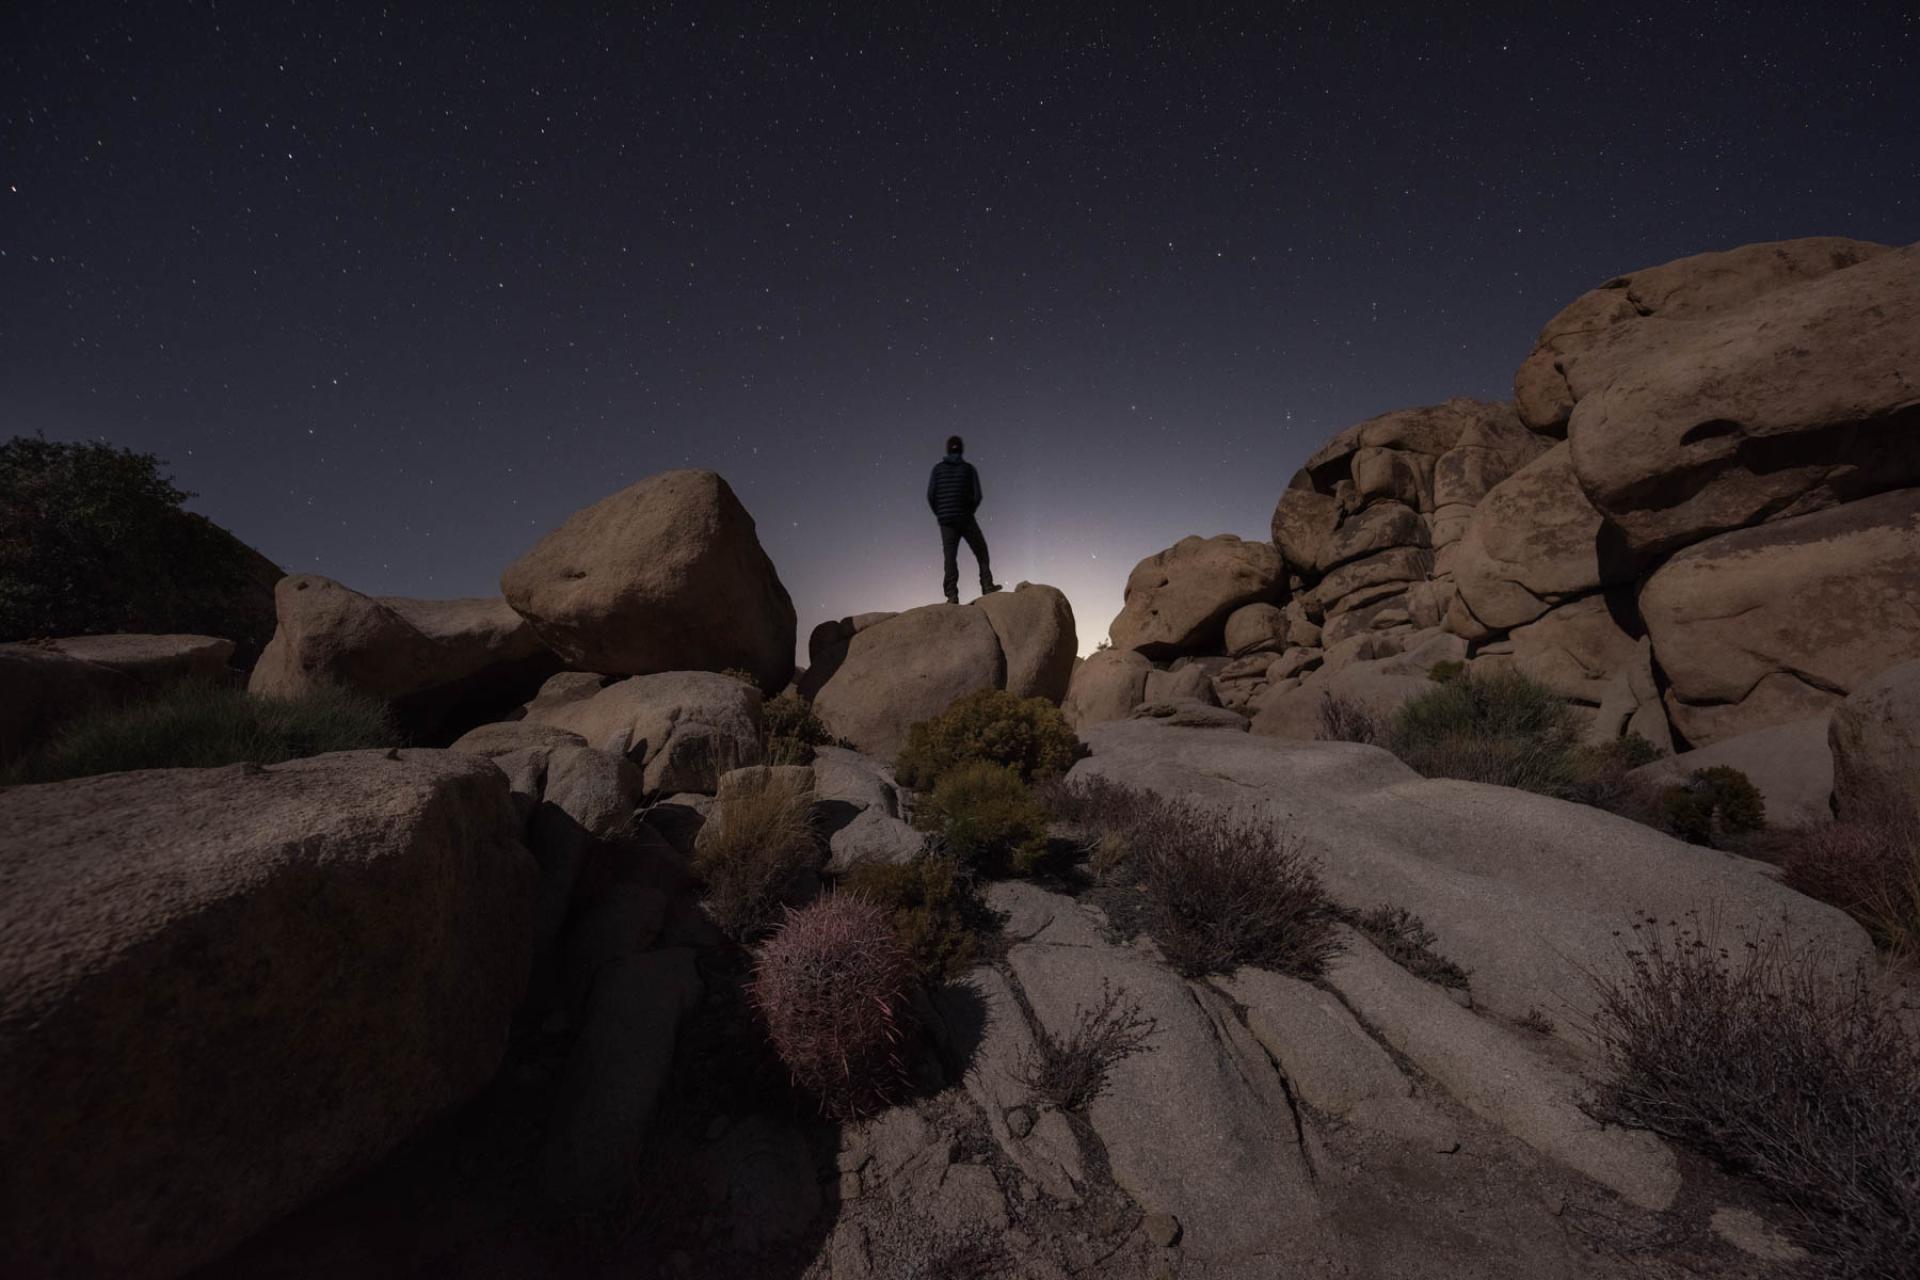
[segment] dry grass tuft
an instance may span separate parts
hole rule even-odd
[[[820,841],[811,819],[811,797],[775,783],[767,782],[731,792],[724,803],[717,804],[700,833],[692,868],[706,885],[705,901],[709,914],[721,928],[738,938],[749,939],[772,925],[795,883],[822,864]]]
[[[1920,1036],[1901,1020],[1864,973],[1834,974],[1821,950],[1776,937],[1722,945],[1712,924],[1667,925],[1640,923],[1625,977],[1601,980],[1594,1030],[1615,1071],[1596,1108],[1605,1118],[1649,1128],[1754,1177],[1794,1213],[1793,1235],[1824,1259],[1832,1275],[1891,1279],[1911,1276],[1920,1240]]]
[[[1082,1110],[1105,1090],[1112,1067],[1146,1049],[1157,1023],[1142,1014],[1138,1003],[1103,981],[1101,1002],[1092,1009],[1076,1008],[1074,1026],[1063,1039],[1041,1027],[1032,1046],[1019,1063],[1019,1078],[1034,1099],[1062,1110]]]

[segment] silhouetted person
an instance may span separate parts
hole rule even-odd
[[[1002,589],[991,580],[988,549],[975,517],[983,496],[977,470],[963,457],[964,445],[960,436],[949,437],[945,458],[934,466],[928,485],[927,499],[941,529],[944,561],[944,594],[948,603],[958,603],[957,545],[963,538],[977,561],[982,595]]]

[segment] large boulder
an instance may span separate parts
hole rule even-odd
[[[1095,652],[1075,669],[1062,711],[1070,726],[1080,733],[1093,724],[1113,720],[1123,720],[1144,700],[1146,681],[1154,669],[1147,659],[1134,651],[1116,648]]]
[[[309,1198],[374,1163],[425,1121],[476,1093],[496,1071],[528,972],[535,868],[517,836],[505,778],[492,764],[448,751],[340,752],[270,767],[143,771],[0,791],[0,1126],[21,1158],[0,1166],[0,1271],[13,1276],[171,1277],[209,1260]]]
[[[390,702],[405,729],[428,737],[448,728],[459,730],[493,717],[523,700],[559,663],[524,620],[498,598],[437,601],[370,597],[317,574],[283,577],[275,591],[278,626],[250,677],[249,690],[263,696],[298,697],[329,686],[345,686]]]
[[[1638,598],[1656,661],[1668,679],[1667,701],[1674,728],[1695,747],[1751,730],[1828,712],[1843,696],[1887,668],[1920,656],[1920,488],[1880,495],[1815,513],[1722,534],[1677,553],[1649,577]]]
[[[988,614],[972,605],[938,604],[912,609],[859,631],[849,642],[843,660],[814,696],[813,708],[830,732],[864,752],[890,760],[904,744],[911,724],[940,715],[959,698],[976,690],[1004,688],[1007,676],[1007,660]]]
[[[1920,660],[1895,665],[1852,691],[1832,714],[1829,732],[1835,788],[1835,806],[1843,819],[1872,818],[1879,807],[1890,800],[1910,806],[1915,816],[1920,816]]]
[[[987,615],[1006,660],[1005,689],[1019,697],[1039,697],[1058,704],[1066,695],[1079,645],[1072,610],[1064,593],[1051,586],[1022,582],[1011,592],[999,592],[981,596],[971,604]]]
[[[838,669],[854,636],[861,631],[897,615],[890,611],[875,611],[821,622],[810,632],[808,643],[809,665],[797,678],[798,691],[810,701]]]
[[[1571,700],[1593,706],[1604,701],[1619,673],[1632,669],[1644,648],[1631,598],[1622,591],[1587,595],[1552,608],[1533,621],[1516,628],[1509,634],[1510,652],[1476,659],[1476,669],[1508,665]]]
[[[757,537],[754,521],[722,477],[707,470],[676,470],[649,477],[576,513],[505,570],[501,582],[507,600],[571,666],[592,671],[636,676],[669,671],[742,669],[753,674],[768,695],[786,686],[792,674],[796,621],[793,604]]]
[[[1184,653],[1216,652],[1223,646],[1225,620],[1240,606],[1282,597],[1285,579],[1281,554],[1271,543],[1247,542],[1230,534],[1207,538],[1192,535],[1140,562],[1128,577],[1124,607],[1109,629],[1114,648],[1138,651],[1153,660],[1169,659]]]
[[[1702,253],[1620,276],[1576,299],[1547,323],[1515,378],[1516,404],[1522,419],[1533,430],[1564,436],[1575,404],[1594,390],[1607,386],[1619,371],[1672,344],[1676,331],[1685,333],[1685,325],[1741,309],[1774,292],[1827,276],[1888,252],[1884,245],[1835,237],[1812,238],[1751,244],[1730,250]]]
[[[1568,428],[1574,468],[1594,505],[1608,517],[1628,553],[1644,560],[1719,532],[1812,511],[1873,493],[1920,483],[1920,404],[1915,400],[1914,371],[1920,364],[1920,245],[1870,256],[1855,265],[1767,293],[1748,304],[1696,321],[1666,325],[1657,347],[1641,347],[1573,408]]]
[[[1871,942],[1844,913],[1784,888],[1767,865],[1682,842],[1641,824],[1589,807],[1491,785],[1423,778],[1378,747],[1169,727],[1148,719],[1098,725],[1084,734],[1092,754],[1075,765],[1068,780],[1087,774],[1276,826],[1301,842],[1337,903],[1360,911],[1387,904],[1421,916],[1443,955],[1470,970],[1475,1006],[1518,1020],[1534,1009],[1554,1015],[1560,1037],[1576,1048],[1588,1047],[1583,1029],[1597,999],[1593,976],[1622,974],[1628,959],[1620,938],[1648,910],[1679,920],[1694,910],[1731,931],[1785,928],[1796,938],[1824,946],[1832,963],[1844,967],[1871,957]]]
[[[1474,509],[1451,561],[1458,592],[1457,602],[1481,627],[1461,626],[1458,611],[1450,625],[1473,638],[1488,631],[1502,631],[1533,621],[1558,601],[1594,592],[1609,583],[1633,580],[1632,565],[1617,561],[1601,547],[1602,518],[1585,497],[1573,472],[1569,447],[1561,443],[1495,485]]]
[[[538,700],[527,708],[526,721],[577,733],[590,747],[631,759],[642,768],[644,789],[657,795],[680,791],[713,793],[721,776],[735,768],[759,764],[764,758],[762,700],[758,690],[735,678],[702,670],[638,676],[614,683],[586,697],[562,701]]]

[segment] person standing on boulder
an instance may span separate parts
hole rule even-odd
[[[978,564],[982,595],[1001,590],[992,580],[987,546],[975,516],[983,497],[978,471],[964,459],[964,442],[956,435],[948,438],[945,457],[933,467],[927,490],[927,500],[940,526],[944,560],[944,592],[947,603],[958,603],[958,543],[964,539]]]

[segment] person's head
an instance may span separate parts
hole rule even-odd
[[[946,452],[950,455],[961,455],[964,451],[964,443],[960,435],[953,435],[948,438],[946,445]]]

